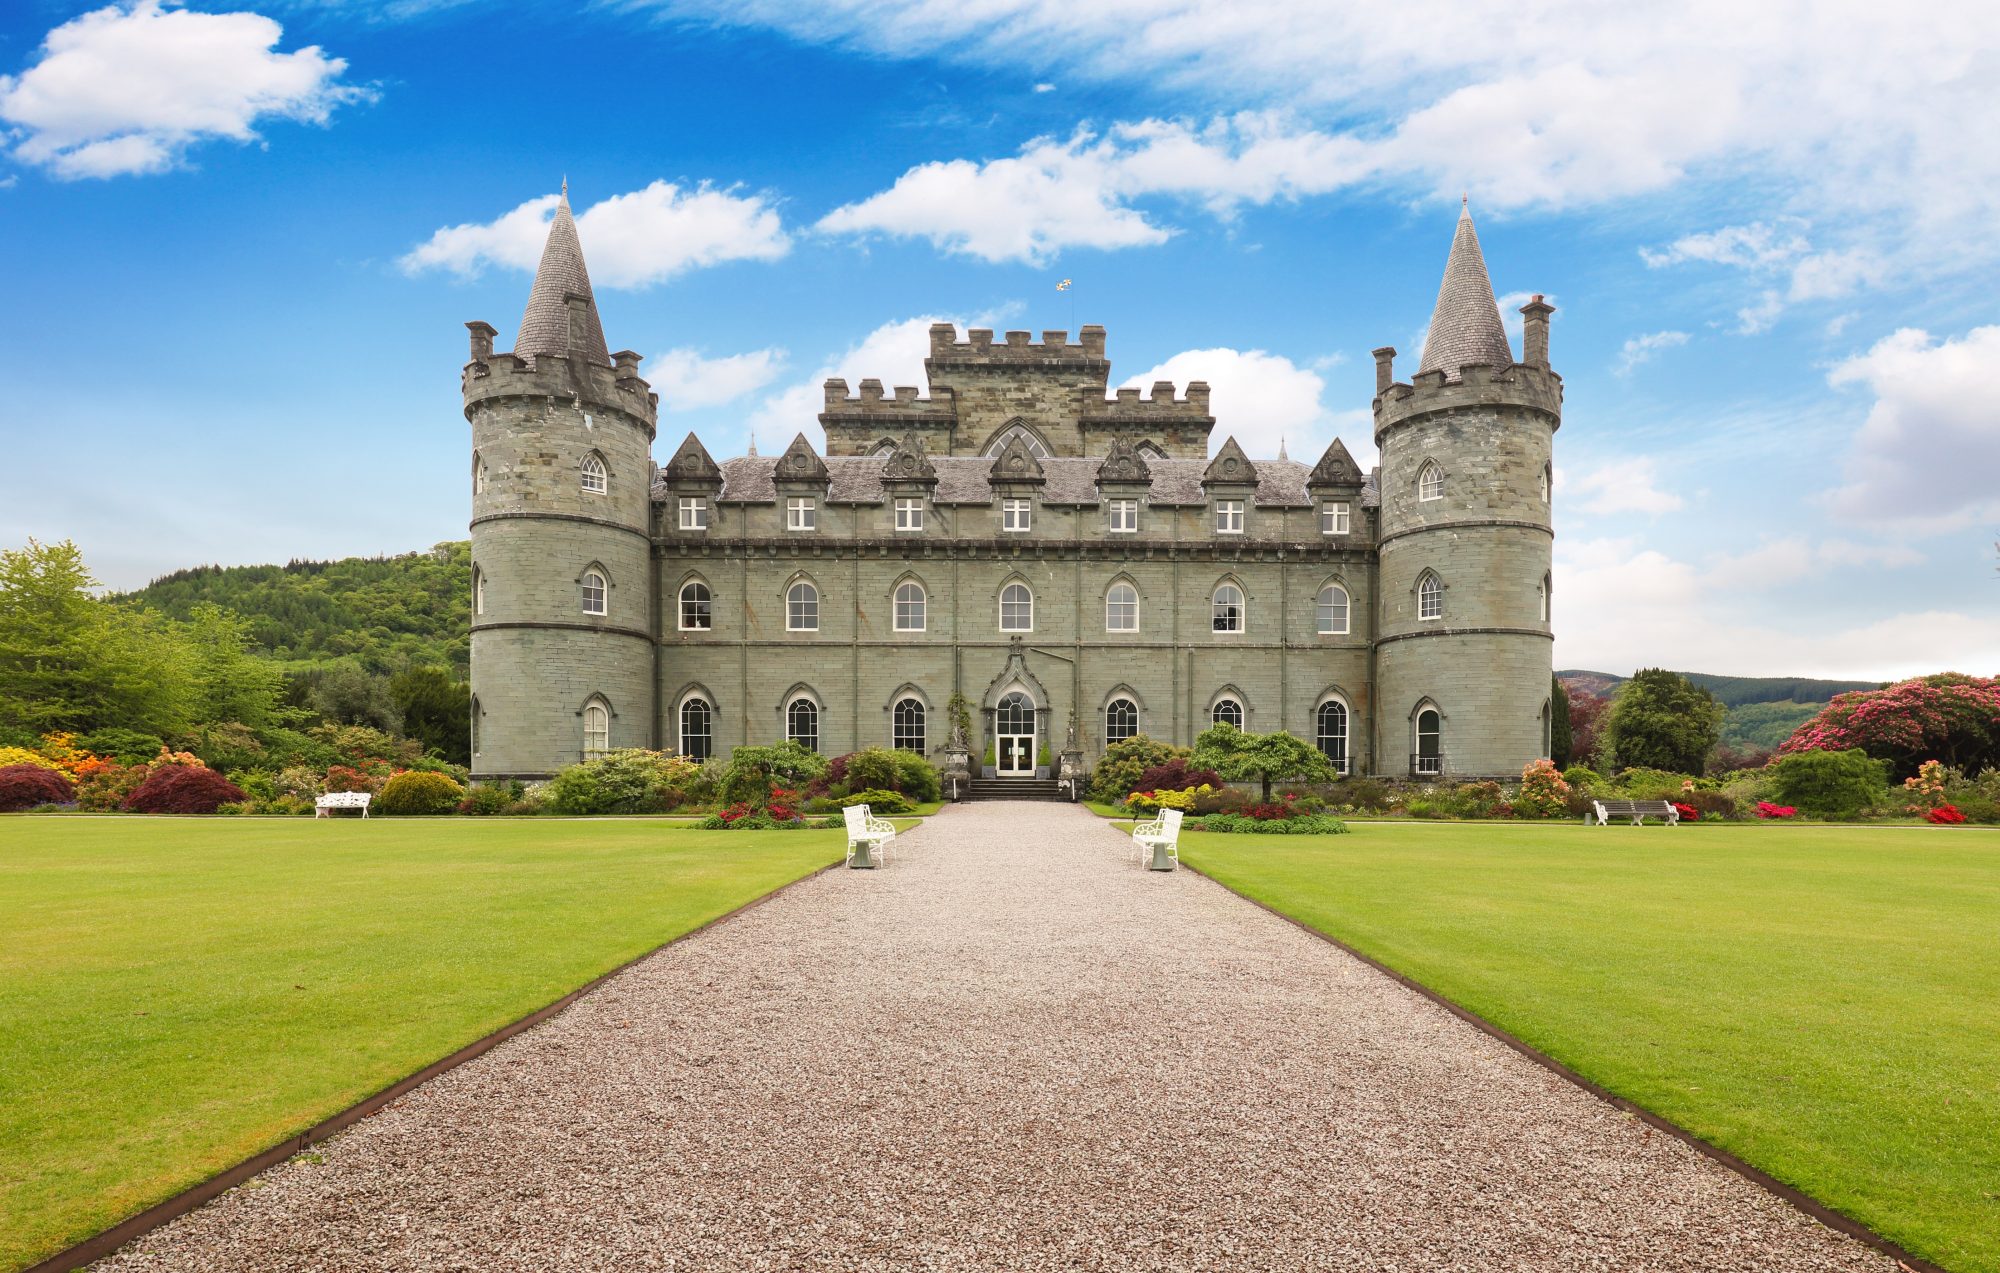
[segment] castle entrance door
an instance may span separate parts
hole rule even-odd
[[[1017,691],[1008,694],[1001,701],[995,713],[996,769],[1000,777],[1032,777],[1036,766],[1036,709],[1026,695]]]

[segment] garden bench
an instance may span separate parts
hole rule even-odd
[[[1132,837],[1139,847],[1139,861],[1151,869],[1164,871],[1174,869],[1178,863],[1177,842],[1184,815],[1183,811],[1175,809],[1163,809],[1154,821],[1138,824],[1133,828]],[[1147,863],[1147,855],[1150,850],[1151,862]]]
[[[372,797],[368,792],[331,792],[319,796],[315,803],[315,817],[329,817],[332,810],[359,808],[364,818],[369,817],[369,808]]]
[[[1612,817],[1630,818],[1632,826],[1642,825],[1645,818],[1649,816],[1658,818],[1666,825],[1676,825],[1679,820],[1678,812],[1670,801],[1645,801],[1594,800],[1592,806],[1596,825],[1607,825]],[[1592,817],[1586,816],[1587,823]]]
[[[877,864],[872,853],[879,853],[886,864],[887,847],[895,838],[896,832],[891,822],[873,816],[868,804],[857,804],[843,809],[847,840],[847,865],[852,869],[873,869]]]

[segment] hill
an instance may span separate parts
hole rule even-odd
[[[1696,673],[1682,673],[1692,682],[1713,694],[1727,709],[1720,742],[1731,747],[1775,748],[1838,694],[1855,690],[1880,688],[1883,682],[1786,677],[1735,677]],[[1607,673],[1576,669],[1556,673],[1573,694],[1584,693],[1608,699],[1627,678]]]
[[[447,666],[462,680],[469,668],[470,543],[449,540],[426,551],[386,557],[291,562],[283,566],[206,566],[177,571],[114,599],[185,620],[197,605],[209,601],[246,619],[259,650],[291,671],[347,659],[374,673],[386,673],[409,664]]]

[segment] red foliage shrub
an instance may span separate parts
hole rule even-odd
[[[1955,825],[1966,822],[1966,816],[1956,807],[1950,804],[1942,804],[1928,810],[1925,820],[1936,825]]]
[[[1203,785],[1219,788],[1223,786],[1223,780],[1215,771],[1191,766],[1187,758],[1177,757],[1144,771],[1135,790],[1151,791],[1164,790],[1182,790]]]
[[[1289,803],[1274,802],[1250,804],[1243,812],[1253,819],[1260,821],[1277,820],[1284,820],[1297,816],[1297,809]]]
[[[46,804],[70,804],[76,800],[74,787],[63,773],[36,765],[21,764],[0,768],[0,812],[14,812]]]
[[[151,813],[213,814],[221,804],[244,801],[247,797],[241,789],[213,770],[177,765],[164,765],[154,769],[123,803],[128,811]]]
[[[1691,822],[1698,821],[1700,817],[1700,810],[1692,805],[1679,802],[1672,802],[1672,807],[1676,810],[1679,820],[1683,822]]]
[[[1778,819],[1789,818],[1795,815],[1797,811],[1795,806],[1780,806],[1770,802],[1760,801],[1756,806],[1757,816],[1761,819]]]
[[[336,764],[328,767],[324,788],[329,792],[359,792],[376,793],[386,781],[389,775],[375,775],[354,767]]]

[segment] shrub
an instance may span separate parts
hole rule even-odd
[[[48,804],[70,804],[76,801],[75,787],[60,771],[31,764],[14,764],[0,768],[0,812],[13,812]]]
[[[1700,819],[1700,810],[1693,806],[1679,801],[1673,801],[1670,806],[1675,810],[1679,820],[1683,822],[1694,822]]]
[[[840,799],[836,803],[839,809],[864,804],[869,805],[872,813],[878,815],[911,813],[915,806],[901,793],[883,789],[871,789],[861,791]]]
[[[1339,819],[1326,815],[1306,815],[1285,819],[1258,819],[1240,814],[1216,814],[1201,818],[1190,824],[1193,829],[1223,833],[1282,834],[1344,834],[1348,828]]]
[[[1951,825],[1962,824],[1967,820],[1966,815],[1953,805],[1942,804],[1928,810],[1925,820],[1936,825]]]
[[[1796,807],[1779,805],[1769,802],[1759,801],[1755,809],[1757,816],[1761,819],[1787,819],[1793,817],[1797,812]]]
[[[1700,816],[1712,819],[1732,819],[1738,816],[1738,803],[1733,797],[1723,792],[1698,790],[1685,794],[1677,803],[1692,807]]]
[[[1686,785],[1693,780],[1688,774],[1648,768],[1632,768],[1621,772],[1617,785],[1633,800],[1671,800],[1681,798],[1689,789]]]
[[[1163,764],[1150,767],[1143,773],[1135,790],[1180,790],[1202,786],[1220,788],[1224,780],[1213,770],[1193,766],[1188,757],[1175,757]]]
[[[1575,764],[1563,769],[1561,777],[1572,789],[1582,794],[1589,795],[1601,794],[1609,785],[1604,777],[1595,770],[1581,764]]]
[[[247,794],[214,770],[180,763],[164,763],[153,766],[145,778],[123,802],[123,808],[134,812],[164,814],[213,814],[221,804],[243,802]]]
[[[1896,777],[1914,775],[1924,760],[1936,759],[1975,775],[2000,763],[2000,680],[1947,673],[1900,682],[1881,690],[1848,692],[1837,696],[1816,716],[1802,725],[1779,747],[1780,757],[1812,751],[1864,750],[1870,756],[1889,761]]]
[[[1206,790],[1197,787],[1192,811],[1198,814],[1227,813],[1242,812],[1250,803],[1249,797],[1244,792],[1232,787],[1225,786]]]
[[[1091,799],[1107,803],[1118,803],[1133,791],[1143,789],[1140,781],[1147,771],[1177,758],[1185,759],[1191,756],[1191,749],[1183,748],[1140,734],[1110,745],[1093,772],[1088,794]],[[994,764],[990,746],[986,763]]]
[[[125,800],[146,778],[150,772],[148,765],[138,764],[129,766],[108,766],[86,777],[77,784],[77,799],[79,807],[86,810],[102,812],[122,809]]]
[[[1395,793],[1390,785],[1377,778],[1349,778],[1335,787],[1333,799],[1358,810],[1380,812],[1389,808],[1394,802]]]
[[[1571,787],[1550,759],[1535,760],[1524,768],[1519,792],[1513,803],[1516,814],[1523,817],[1547,818],[1565,812]]]
[[[117,761],[121,765],[141,764],[150,760],[165,747],[164,740],[155,735],[122,728],[104,728],[89,732],[75,739],[75,745],[91,753]]]
[[[1850,816],[1886,800],[1888,793],[1886,767],[1858,748],[1842,751],[1803,751],[1781,756],[1771,767],[1775,800],[1826,816]]]
[[[390,816],[420,816],[453,813],[464,796],[464,789],[455,780],[444,774],[413,770],[394,775],[386,782],[373,802],[373,810]]]
[[[801,787],[829,773],[828,759],[790,740],[772,746],[741,746],[734,749],[718,791],[721,799],[732,804],[747,803],[760,806],[772,800],[775,785]]]
[[[20,747],[9,746],[0,748],[0,767],[10,768],[24,766],[35,767],[54,772],[59,772],[59,766],[39,752]]]
[[[327,769],[323,785],[325,792],[362,792],[373,793],[379,790],[387,775],[370,773],[345,765],[332,765]]]
[[[1504,791],[1497,782],[1485,781],[1452,786],[1442,789],[1438,794],[1435,807],[1439,815],[1446,817],[1479,819],[1500,816],[1500,810],[1505,804]]]
[[[467,788],[457,810],[463,816],[496,816],[505,813],[508,807],[520,799],[524,791],[523,784],[509,780],[504,782],[477,784]]]
[[[700,782],[700,765],[677,754],[624,748],[560,770],[547,788],[551,810],[564,815],[624,814],[664,812],[685,802],[687,791]]]
[[[1180,790],[1134,791],[1126,800],[1127,807],[1135,811],[1151,813],[1163,809],[1193,810],[1201,797],[1214,794],[1215,789],[1206,785]]]
[[[2000,823],[2000,803],[1977,796],[1968,796],[1959,800],[1955,805],[1968,821],[1980,824],[1993,824]]]
[[[849,791],[881,790],[899,793],[916,802],[937,800],[940,790],[940,779],[937,769],[921,756],[911,751],[882,748],[870,748],[833,759],[824,778],[829,787],[844,784]]]

